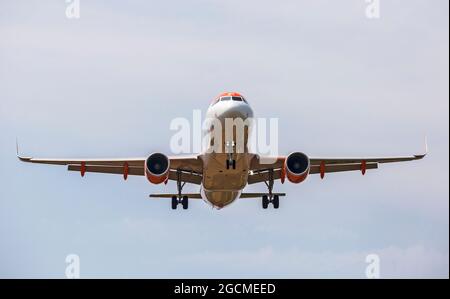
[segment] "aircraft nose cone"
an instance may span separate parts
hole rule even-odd
[[[253,116],[253,112],[250,106],[249,106],[245,104],[233,104],[228,107],[221,112],[220,115],[216,115],[219,117],[225,119],[225,118],[229,118],[233,119],[240,118],[244,120],[248,118],[252,118]]]

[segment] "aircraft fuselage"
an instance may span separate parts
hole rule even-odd
[[[239,126],[235,126],[231,134],[226,134],[227,126],[227,122],[240,121],[245,123],[248,120],[253,118],[253,111],[249,104],[244,100],[240,101],[233,100],[231,95],[229,100],[221,100],[221,98],[226,98],[226,95],[221,95],[217,101],[210,106],[206,115],[207,120],[212,120],[220,124],[220,132],[217,132],[217,128],[211,125],[206,133],[210,135],[213,140],[214,145],[210,144],[208,148],[201,156],[203,163],[203,179],[201,189],[202,197],[209,203],[217,208],[222,208],[234,202],[240,195],[247,183],[250,164],[254,155],[249,153],[248,148],[248,143],[251,127],[246,125],[239,130]],[[220,141],[213,136],[222,136]]]

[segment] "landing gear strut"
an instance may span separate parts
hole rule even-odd
[[[268,189],[268,195],[264,195],[262,198],[262,205],[263,209],[267,209],[270,202],[271,203],[272,203],[275,209],[279,209],[279,195],[273,194],[273,188],[274,182],[273,169],[270,169],[268,173],[269,177],[268,181],[264,181]]]
[[[234,141],[229,141],[225,143],[227,156],[226,165],[226,169],[229,170],[230,168],[235,169],[236,169],[236,161],[233,157],[234,145],[235,147]]]
[[[189,199],[188,201],[188,196],[183,196],[182,194],[182,190],[184,186],[186,183],[181,181],[181,170],[177,170],[177,184],[178,196],[174,196],[172,197],[171,206],[174,211],[177,208],[178,204],[181,204],[184,210],[188,209],[188,205]]]

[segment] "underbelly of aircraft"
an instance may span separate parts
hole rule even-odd
[[[204,167],[203,171],[202,196],[207,202],[220,209],[230,204],[240,196],[241,192],[247,184],[249,167],[249,161],[251,157],[247,153],[241,154],[233,154],[233,158],[235,159],[235,168],[226,168],[227,154],[218,154],[214,153],[203,156],[203,161]]]
[[[220,209],[230,204],[240,197],[241,192],[240,190],[232,191],[210,191],[202,190],[202,195],[204,199],[214,207]]]

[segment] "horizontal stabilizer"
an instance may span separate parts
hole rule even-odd
[[[241,198],[262,198],[262,196],[269,196],[269,193],[242,193],[240,197]],[[152,198],[171,198],[175,196],[178,198],[178,194],[150,194],[149,197]],[[186,196],[190,199],[200,199],[202,198],[200,193],[193,193],[189,194],[183,194],[180,196]],[[276,195],[282,197],[286,196],[286,194],[284,193],[274,193],[271,195]]]
[[[178,194],[150,194],[149,197],[152,198],[170,198],[174,197],[174,196],[178,198]],[[180,196],[186,196],[190,199],[202,199],[202,198],[200,193],[194,193],[190,194],[183,194]]]
[[[262,198],[262,196],[269,196],[269,194],[267,193],[242,193],[240,197],[241,198]],[[272,195],[276,195],[282,197],[286,196],[286,193],[272,193]]]

